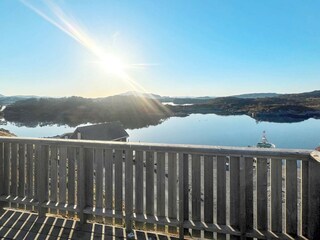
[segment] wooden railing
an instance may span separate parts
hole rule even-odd
[[[316,161],[317,155],[313,159],[309,150],[266,149],[221,147],[147,144],[69,140],[13,138],[0,138],[0,195],[1,207],[7,206],[35,211],[41,216],[50,213],[71,217],[78,217],[82,223],[92,220],[109,224],[119,224],[125,226],[129,233],[134,227],[151,231],[164,231],[179,235],[181,239],[190,234],[195,238],[224,239],[228,235],[233,239],[257,238],[262,239],[276,238],[284,239],[297,238],[320,239],[320,163]]]

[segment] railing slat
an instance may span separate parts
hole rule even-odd
[[[273,158],[272,160],[271,158],[271,230],[276,233],[281,233],[282,231],[282,159],[277,159]]]
[[[320,205],[320,174],[319,176],[320,170],[320,164],[314,160],[309,161],[309,177],[308,181],[309,185],[308,190],[308,238],[311,239],[320,239],[320,211],[319,213]]]
[[[201,220],[201,166],[200,155],[192,155],[192,220],[195,222],[200,222]],[[201,232],[197,230],[192,230],[192,235],[195,237],[200,237]]]
[[[47,210],[47,209],[42,207],[42,204],[46,202],[48,200],[47,195],[48,197],[48,171],[49,151],[49,146],[47,145],[44,145],[40,146],[40,154],[38,160],[37,158],[37,163],[38,167],[37,170],[37,174],[38,190],[38,198],[39,202],[38,209],[38,213],[40,217],[44,217]]]
[[[287,160],[286,163],[286,232],[292,236],[297,236],[297,161],[295,160]]]
[[[246,188],[246,194],[245,192],[246,200],[245,198],[246,204],[245,203],[246,208],[246,232],[254,230],[253,229],[253,158],[248,158],[245,158],[245,162]]]
[[[230,186],[230,225],[235,229],[240,230],[240,178],[240,158],[238,157],[230,157]]]
[[[84,148],[78,148],[76,152],[77,154],[77,161],[78,159],[77,167],[78,165],[77,172],[77,203],[79,210],[78,216],[80,219],[80,224],[84,224],[86,221],[86,214],[85,216],[84,211],[86,204],[86,177],[87,173],[85,167],[86,167],[85,158],[85,153]]]
[[[95,173],[96,182],[95,180],[96,185],[95,187],[96,193],[95,191],[96,201],[96,208],[100,210],[103,208],[103,151],[105,150],[101,149],[95,149]],[[101,217],[97,217],[96,215],[96,220],[97,220],[101,221]]]
[[[25,196],[25,144],[19,144],[19,169],[18,174],[19,178],[18,191],[18,197],[20,198],[24,198]],[[25,207],[24,205],[20,206],[19,204],[19,207],[24,209]]]
[[[204,156],[204,222],[207,224],[213,224],[213,183],[213,160],[212,156]],[[204,232],[204,236],[207,238],[212,239],[213,237],[213,233],[211,232]]]
[[[113,153],[112,149],[106,149],[105,152],[104,164],[105,168],[105,206],[107,211],[109,211],[113,210]],[[110,224],[113,222],[109,220],[111,219],[106,219],[106,223]]]
[[[301,175],[302,183],[302,234],[303,236],[307,236],[308,234],[308,210],[309,212],[308,205],[308,200],[309,192],[308,194],[309,176],[309,162],[302,162],[302,177]]]
[[[58,197],[57,199],[58,180],[58,154],[57,147],[55,146],[53,146],[49,149],[51,150],[50,159],[51,163],[50,168],[50,201],[53,203],[57,203]],[[50,212],[55,214],[57,212],[56,209],[51,209]]]
[[[141,215],[139,214],[143,214],[144,210],[143,211],[144,201],[144,169],[143,152],[141,151],[136,151],[135,154],[135,213]],[[142,229],[143,225],[142,223],[138,222],[135,223],[137,229]]]
[[[10,149],[11,151],[10,143],[5,143],[4,146],[4,195],[6,195],[6,196],[10,194],[10,180],[9,176],[10,166]]]
[[[31,144],[27,144],[27,152],[26,159],[27,163],[26,164],[26,185],[27,183],[26,195],[28,199],[33,199],[34,197],[34,158],[34,154],[33,145]],[[33,210],[31,206],[27,206],[28,211],[29,210]]]
[[[177,183],[178,185],[177,178],[177,157],[176,153],[168,153],[168,217],[173,220],[177,219]],[[171,233],[177,233],[177,228],[175,227],[169,227],[168,231]]]
[[[226,225],[226,162],[227,158],[224,156],[218,156],[217,159],[217,224],[222,225]],[[218,234],[218,239],[225,239],[227,235],[223,234]]]
[[[146,154],[146,214],[150,216],[154,215],[154,152],[147,151]],[[147,231],[148,230],[154,230],[154,224],[146,224]]]
[[[18,159],[17,152],[18,154],[17,147],[18,149],[18,144],[14,143],[12,144],[11,145],[11,179],[10,190],[10,194],[13,198],[14,197],[18,196],[18,190],[17,186],[18,184],[17,180],[18,164]],[[16,204],[12,204],[12,206],[16,207],[17,206]]]
[[[85,167],[84,172],[85,170],[85,206],[89,208],[93,208],[93,195],[94,183],[93,185],[94,170],[93,166],[94,160],[94,150],[91,148],[85,148],[84,151],[84,161]]]
[[[127,233],[132,232],[133,225],[132,221],[133,213],[133,154],[132,150],[126,150],[125,161],[125,224]]]
[[[189,220],[189,193],[190,189],[189,182],[189,155],[187,154],[181,154],[180,159],[180,165],[182,165],[182,176],[183,182],[180,186],[184,187],[183,188],[183,195],[182,202],[183,200],[182,209],[183,213],[181,213],[181,216],[185,217],[184,218],[179,220],[181,221],[180,224],[183,224],[184,222]],[[185,229],[183,233],[180,234],[180,236],[184,235],[185,233],[187,234],[189,233],[189,229]],[[181,226],[180,228],[180,232],[182,230]],[[180,195],[181,196],[182,196],[181,192]],[[183,160],[183,164],[182,162]]]
[[[67,190],[67,147],[61,146],[59,149],[59,203],[62,204],[66,204]],[[63,210],[62,210],[58,212],[60,213],[63,214],[67,213]]]
[[[263,231],[268,229],[268,205],[267,184],[267,159],[263,158],[258,158],[257,161],[257,227],[259,231]]]
[[[5,183],[4,176],[4,143],[0,142],[0,196],[4,195],[5,190],[4,187],[4,181]],[[5,202],[1,202],[0,200],[0,213],[2,212],[4,205],[5,207]]]
[[[73,147],[68,147],[67,151],[68,163],[68,172],[67,177],[68,185],[67,183],[68,189],[68,206],[72,207],[75,203],[75,165],[76,161],[75,154],[75,148]],[[71,217],[75,215],[71,212],[70,212],[67,214]]]
[[[121,150],[116,150],[115,153],[115,210],[118,214],[119,213],[122,211],[123,205],[123,151]],[[116,219],[116,223],[118,224],[122,224],[122,220],[120,219]]]
[[[165,179],[165,153],[161,152],[158,152],[157,155],[157,216],[160,217],[165,217],[165,202],[166,204],[165,195]],[[165,229],[165,227],[161,225],[158,225],[157,228],[158,231],[164,231]]]

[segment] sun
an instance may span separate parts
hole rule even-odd
[[[124,77],[126,74],[127,63],[126,65],[121,59],[116,56],[109,54],[105,56],[100,59],[102,60],[96,61],[99,65],[106,73],[114,75],[120,77]]]

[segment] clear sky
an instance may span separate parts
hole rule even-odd
[[[267,0],[263,1],[251,0],[158,0],[62,0],[51,1],[29,0],[0,0],[0,94],[11,95],[69,96],[74,95],[89,97],[107,96],[132,90],[142,90],[163,95],[182,96],[198,96],[202,95],[219,96],[253,92],[277,92],[281,93],[310,91],[320,88],[320,1],[282,0]]]

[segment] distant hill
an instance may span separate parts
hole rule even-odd
[[[223,97],[213,99],[201,104],[196,104],[189,106],[168,106],[174,113],[183,116],[194,113],[213,113],[221,115],[247,115],[259,121],[284,122],[297,122],[312,118],[320,119],[320,90],[297,94],[282,94],[274,97],[254,98]]]
[[[272,93],[248,93],[250,94],[246,94],[234,95],[230,97],[243,98],[266,98],[275,97],[280,95],[282,94]]]
[[[154,99],[159,99],[163,98],[159,95],[150,93],[145,93],[134,91],[130,91],[126,92],[118,95],[121,96],[131,96],[142,97]]]
[[[37,96],[28,95],[24,96],[24,95],[8,96],[0,95],[0,105],[9,105],[21,100],[24,100],[34,98],[40,98]]]

